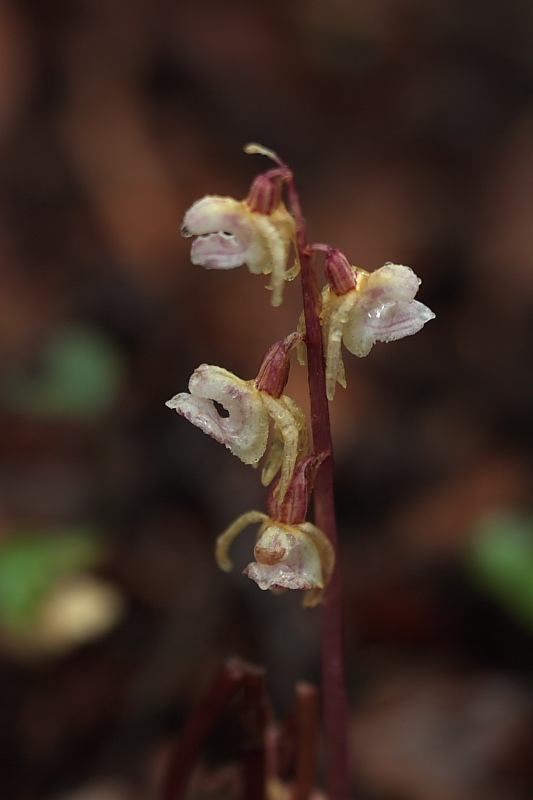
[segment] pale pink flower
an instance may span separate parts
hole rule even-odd
[[[195,370],[189,381],[189,392],[178,394],[165,404],[216,440],[224,445],[245,464],[256,465],[267,449],[270,419],[275,423],[271,450],[262,473],[262,483],[267,486],[281,469],[281,478],[278,491],[283,498],[295,468],[298,458],[307,453],[307,423],[303,411],[292,399],[282,393],[278,398],[256,387],[256,380],[244,381],[221,367],[204,364]],[[227,411],[227,416],[222,416],[217,409],[216,402]]]
[[[228,555],[229,546],[239,533],[249,525],[261,522],[254,551],[255,561],[249,564],[244,571],[262,590],[273,589],[307,590],[303,606],[315,606],[322,598],[324,589],[329,582],[333,570],[334,560],[333,548],[324,533],[314,525],[308,522],[290,525],[275,521],[265,514],[257,511],[251,511],[242,515],[217,538],[216,557],[218,565],[225,571],[230,571],[233,565]]]
[[[353,285],[345,291],[348,281],[345,268],[342,269],[342,292],[337,291],[334,283],[336,262],[332,269],[330,264],[328,271],[330,282],[323,291],[321,320],[323,328],[324,344],[326,360],[326,378],[328,398],[333,399],[336,383],[346,386],[341,350],[341,342],[345,345],[348,351],[360,357],[366,356],[376,342],[390,342],[418,332],[435,315],[428,307],[414,299],[421,281],[410,268],[402,265],[388,264],[371,273],[353,267]],[[339,257],[336,250],[335,259]]]
[[[264,454],[267,445],[269,428],[269,415],[252,381],[244,381],[223,368],[212,365],[202,364],[193,373],[188,383],[189,393],[179,393],[165,404],[217,441],[223,444],[235,455],[246,464],[256,464]],[[218,403],[228,412],[226,416],[222,416],[214,403]]]
[[[195,202],[185,214],[181,231],[184,236],[197,236],[191,247],[191,262],[209,269],[227,270],[246,264],[252,274],[271,274],[272,306],[279,306],[282,301],[284,281],[294,279],[299,267],[286,268],[291,244],[295,237],[295,222],[280,199],[269,213],[251,209],[247,200],[238,201],[234,198],[208,195]]]
[[[320,602],[332,575],[335,555],[333,547],[323,532],[305,519],[316,473],[324,459],[323,455],[311,455],[299,461],[283,500],[274,488],[270,493],[267,504],[268,514],[253,510],[243,514],[218,537],[215,554],[218,565],[225,571],[230,571],[233,565],[228,553],[230,547],[235,538],[249,525],[261,523],[258,533],[254,550],[255,561],[249,564],[244,571],[263,590],[280,590],[284,589],[305,590],[304,606],[314,606]]]

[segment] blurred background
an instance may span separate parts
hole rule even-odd
[[[300,0],[288,4],[279,0],[112,0],[5,0],[0,9],[0,795],[7,800],[144,800],[152,795],[164,754],[219,665],[233,653],[265,666],[275,714],[286,715],[298,680],[319,681],[318,610],[301,611],[299,597],[266,595],[239,573],[252,556],[253,530],[235,546],[237,569],[228,577],[217,570],[212,555],[215,536],[239,514],[266,504],[258,475],[164,406],[203,361],[252,379],[269,344],[294,330],[301,309],[297,282],[286,286],[284,305],[272,310],[263,279],[244,269],[212,274],[189,264],[189,242],[178,235],[184,210],[205,193],[245,197],[251,178],[269,162],[241,151],[252,140],[278,151],[296,172],[311,239],[342,248],[352,263],[371,271],[388,260],[410,265],[423,280],[418,298],[438,315],[417,337],[375,347],[366,360],[346,359],[348,384],[332,405],[345,605],[353,758],[362,800],[526,800],[533,795],[533,503],[533,5],[525,0]],[[206,776],[239,756],[231,721],[205,751]],[[306,373],[294,364],[289,388],[296,401],[306,404]],[[234,797],[220,787],[195,797]]]

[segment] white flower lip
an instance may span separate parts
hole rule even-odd
[[[179,393],[165,404],[171,408],[214,439],[223,444],[246,464],[256,464],[264,454],[268,438],[269,416],[261,400],[260,393],[248,382],[242,380],[220,367],[203,364],[195,370],[189,381],[189,393]],[[214,402],[221,404],[228,412],[228,417],[220,416]]]
[[[304,413],[297,404],[285,395],[275,398],[257,388],[254,380],[245,381],[219,366],[202,364],[194,372],[189,381],[188,391],[176,395],[165,404],[227,448],[246,464],[257,464],[267,449],[270,420],[274,421],[274,432],[269,455],[262,473],[262,483],[267,486],[281,469],[281,478],[277,490],[281,500],[285,495],[299,456],[306,455],[308,446],[307,425]],[[216,402],[228,412],[226,417],[218,413]]]

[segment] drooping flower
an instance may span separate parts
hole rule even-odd
[[[418,332],[435,314],[425,305],[414,299],[421,281],[409,267],[388,263],[371,273],[351,266],[341,252],[330,248],[326,261],[326,267],[329,283],[323,290],[321,319],[326,361],[326,380],[328,399],[333,400],[336,383],[346,386],[344,367],[341,354],[341,343],[345,345],[348,351],[360,357],[366,356],[376,342],[390,342]]]
[[[189,381],[189,392],[178,394],[165,404],[216,440],[223,444],[246,464],[256,465],[266,452],[268,441],[270,419],[274,422],[272,444],[262,472],[263,485],[269,485],[280,469],[282,476],[277,488],[282,498],[285,494],[298,459],[307,454],[308,442],[307,424],[304,412],[291,398],[282,393],[288,377],[290,352],[301,338],[301,334],[292,334],[271,347],[265,356],[256,379],[245,381],[219,366],[203,364],[195,370]],[[216,403],[225,409],[227,416],[222,416],[217,409]]]
[[[269,426],[268,413],[252,381],[244,381],[225,369],[214,365],[201,364],[193,373],[188,383],[189,393],[179,393],[165,404],[217,441],[225,445],[229,450],[246,464],[256,464],[264,454],[267,445]],[[214,403],[220,404],[227,411],[227,416],[222,416]]]
[[[275,488],[269,493],[268,514],[257,511],[250,511],[242,515],[229,526],[217,539],[215,555],[219,567],[225,571],[231,571],[233,564],[228,554],[229,547],[237,536],[249,525],[261,523],[258,533],[254,550],[255,561],[249,564],[243,571],[263,589],[289,589],[306,590],[303,605],[309,607],[314,606],[320,602],[332,575],[334,564],[334,550],[328,539],[320,529],[305,520],[306,514],[315,474],[323,460],[322,456],[311,455],[298,463],[284,498],[280,500]]]
[[[284,282],[293,279],[298,273],[299,267],[298,263],[288,269],[288,260],[291,244],[295,239],[295,221],[281,200],[281,189],[287,170],[278,168],[256,177],[245,200],[239,201],[233,198],[210,195],[203,197],[192,205],[185,214],[181,230],[183,236],[197,236],[191,247],[191,262],[209,269],[231,269],[246,264],[252,274],[271,274],[272,306],[278,306],[282,303]]]

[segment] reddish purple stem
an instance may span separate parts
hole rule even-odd
[[[264,671],[234,657],[228,661],[215,676],[205,695],[193,711],[169,757],[169,763],[163,782],[160,800],[180,800],[184,797],[191,774],[207,738],[228,702],[240,689],[244,687],[244,700],[241,717],[244,736],[243,746],[244,780],[247,800],[265,800],[265,753],[264,748],[265,730],[270,718],[270,711],[266,695]]]
[[[267,727],[271,720],[271,713],[266,690],[265,673],[264,669],[248,666],[243,682],[244,694],[244,699],[241,712],[241,726],[243,730],[243,762],[244,796],[247,800],[264,800],[266,791],[266,761],[265,740]]]
[[[322,681],[324,725],[326,740],[326,784],[328,800],[349,800],[350,790],[348,741],[348,709],[345,676],[342,595],[334,496],[334,469],[329,411],[326,389],[322,333],[320,322],[320,292],[314,270],[298,194],[292,175],[287,182],[287,191],[297,230],[297,247],[300,261],[305,321],[313,446],[315,452],[328,454],[316,477],[314,491],[315,524],[327,535],[335,550],[335,569],[325,595],[322,610]]]
[[[297,687],[296,718],[296,772],[292,800],[308,800],[315,784],[319,737],[319,712],[318,693],[315,687],[305,683],[299,683]]]

